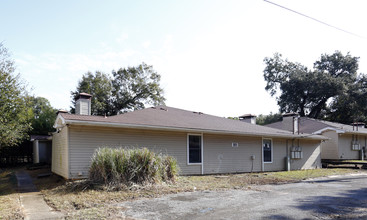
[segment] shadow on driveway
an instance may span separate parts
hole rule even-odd
[[[303,199],[297,201],[299,205],[295,206],[294,207],[300,210],[308,211],[312,211],[313,215],[315,218],[319,217],[327,219],[367,219],[367,188],[362,188],[360,189],[352,190],[342,193],[338,196],[310,196]],[[267,217],[270,219],[292,219],[288,216],[278,215],[272,215]],[[348,182],[348,180],[343,180],[344,182]],[[295,215],[294,219],[298,219]],[[314,219],[312,218],[305,218],[308,219]],[[329,181],[335,181],[334,179]],[[324,182],[329,182],[327,181],[321,181]],[[340,180],[337,181],[340,182]]]

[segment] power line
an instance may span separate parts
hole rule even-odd
[[[270,1],[266,0],[263,0],[266,2],[272,4],[276,6],[292,12],[305,17],[315,21],[322,24],[333,28],[346,33],[357,37],[367,39],[364,37],[351,32],[345,30],[329,24],[327,23],[312,17],[296,11],[286,7]]]

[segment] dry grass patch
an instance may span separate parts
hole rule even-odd
[[[110,219],[119,218],[123,215],[124,209],[119,203],[140,198],[152,198],[167,194],[196,191],[210,190],[247,189],[254,185],[274,184],[296,182],[306,179],[311,178],[342,174],[364,172],[359,170],[345,169],[318,169],[316,170],[308,170],[285,172],[251,173],[239,174],[217,175],[195,176],[179,176],[175,183],[169,184],[168,183],[141,185],[133,185],[121,190],[114,191],[101,185],[90,185],[87,180],[72,181],[61,185],[58,181],[53,187],[44,188],[42,192],[47,203],[56,209],[63,211],[68,214],[68,218],[72,219],[85,218]],[[47,182],[47,178],[42,178],[38,180]],[[48,186],[53,185],[50,182]],[[48,185],[44,183],[40,185]]]
[[[23,219],[20,208],[19,196],[16,190],[17,185],[17,181],[15,175],[15,173],[16,169],[1,169],[0,172],[0,219]]]
[[[284,171],[285,172],[276,172],[270,173],[267,175],[277,178],[281,179],[287,182],[292,181],[299,181],[314,178],[330,176],[337,175],[343,175],[347,174],[356,173],[367,172],[363,170],[351,169],[315,169],[313,170],[300,170],[288,172]]]

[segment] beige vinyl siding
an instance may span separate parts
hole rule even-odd
[[[339,147],[338,146],[339,151],[339,155],[340,159],[360,159],[360,151],[352,150],[352,135],[350,134],[340,134],[339,137],[338,141]],[[363,146],[364,138],[361,136],[359,136],[361,147]]]
[[[98,147],[146,147],[157,152],[161,152],[175,156],[181,169],[181,174],[201,174],[201,165],[187,165],[187,133],[179,132],[153,131],[132,129],[106,128],[86,126],[70,126],[70,172],[71,178],[78,178],[87,177],[92,155]],[[82,176],[78,176],[79,172],[81,172]]]
[[[292,159],[291,162],[291,169],[293,170],[306,169],[310,169],[321,168],[321,158],[320,153],[321,149],[320,145],[321,145],[320,141],[308,140],[300,140],[300,145],[302,148],[303,155],[303,159]]]
[[[262,139],[253,137],[243,137],[228,135],[214,135],[204,134],[203,138],[204,142],[204,174],[217,173],[249,172],[253,171],[256,172],[261,171],[261,166],[262,160],[261,153]],[[238,143],[238,147],[232,147],[232,142]],[[255,160],[251,160],[251,155],[255,155]]]
[[[68,172],[69,178],[87,178],[92,155],[98,147],[146,147],[155,151],[171,155],[175,157],[183,175],[192,174],[201,174],[202,170],[201,164],[187,165],[187,143],[188,133],[184,132],[168,131],[157,131],[137,129],[115,128],[108,128],[88,126],[80,126],[72,125],[68,127],[68,138],[65,139],[69,141],[69,161],[70,169]],[[258,137],[250,137],[230,135],[216,135],[203,133],[203,160],[204,174],[217,173],[250,172],[255,172],[262,171],[262,138]],[[320,162],[320,141],[301,141],[303,149],[304,158],[296,161],[292,160],[291,169],[309,169],[319,167]],[[286,169],[285,160],[287,154],[286,139],[274,138],[273,140],[273,159],[272,163],[264,163],[264,171],[280,171]],[[238,147],[232,147],[232,143],[238,143]],[[252,161],[251,156],[255,155],[255,159]],[[58,172],[58,174],[65,176],[64,173]],[[57,163],[57,159],[53,162]],[[56,140],[55,145],[58,145]]]
[[[321,145],[321,158],[324,159],[339,159],[338,141],[339,135],[335,132],[337,131],[327,131],[321,134],[331,139],[327,140],[325,140]]]
[[[271,163],[264,163],[264,171],[279,171],[286,170],[286,159],[287,155],[286,140],[284,139],[272,139],[273,148],[272,150],[273,158]]]
[[[290,166],[291,170],[310,169],[321,168],[320,145],[320,141],[312,141],[300,140],[300,146],[302,147],[303,157],[302,159],[290,159]],[[285,139],[273,139],[273,158],[272,163],[264,163],[264,171],[277,171],[286,170],[287,147],[287,143]],[[289,152],[289,156],[291,149],[292,145],[292,141],[288,139]],[[293,144],[299,144],[296,140]]]
[[[68,127],[64,126],[59,132],[60,133],[53,133],[52,146],[52,172],[53,172],[65,178],[69,178],[68,171],[69,167],[68,146]]]

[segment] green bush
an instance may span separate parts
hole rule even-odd
[[[131,149],[121,148],[108,148],[104,147],[96,150],[92,158],[92,161],[89,173],[89,177],[92,182],[113,185],[123,184],[128,185],[134,184],[139,184],[174,181],[179,169],[177,163],[176,159],[170,156],[161,154],[157,154],[145,148],[135,148]]]

